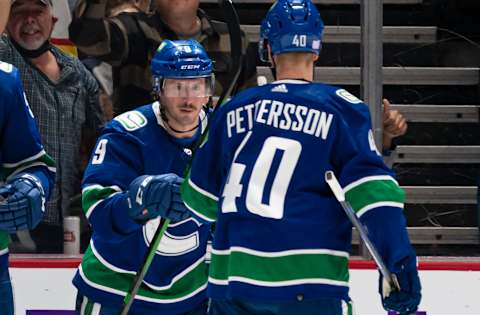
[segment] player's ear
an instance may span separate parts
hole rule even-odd
[[[315,62],[319,59],[319,55],[315,54],[313,54],[313,61]]]

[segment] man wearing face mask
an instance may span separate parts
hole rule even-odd
[[[90,136],[83,132],[84,140],[88,136],[93,137],[104,120],[98,102],[98,85],[93,77],[78,60],[69,56],[50,44],[50,38],[56,19],[53,15],[52,0],[13,0],[10,15],[6,30],[7,36],[0,37],[0,60],[11,64],[18,68],[24,85],[26,96],[36,117],[40,133],[46,149],[57,162],[57,177],[51,200],[47,205],[44,220],[32,234],[34,250],[38,252],[61,252],[63,241],[62,219],[69,206],[70,198],[79,190],[80,166],[79,156],[82,139],[82,130],[89,130]]]

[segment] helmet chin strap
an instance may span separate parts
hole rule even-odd
[[[24,48],[11,37],[9,37],[13,45],[22,56],[31,59],[36,58],[40,56],[51,48],[51,44],[49,40],[46,40],[39,48],[32,50],[26,49]]]

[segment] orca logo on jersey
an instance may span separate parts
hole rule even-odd
[[[168,228],[161,240],[156,251],[157,254],[165,256],[177,256],[186,254],[197,249],[200,245],[200,240],[198,231],[188,234],[191,231],[197,229],[200,224],[191,218],[189,218],[183,221],[169,224]],[[158,217],[148,221],[143,228],[144,240],[147,246],[150,246],[156,231],[160,223],[160,218]]]
[[[125,113],[124,113],[114,118],[114,120],[118,121],[127,131],[133,131],[139,129],[144,126],[148,124],[146,123],[148,122],[146,118],[141,112],[137,111],[130,111]]]
[[[0,61],[0,70],[6,73],[11,73],[13,70],[13,66],[11,64],[3,62]]]
[[[339,89],[335,92],[337,96],[338,96],[350,103],[355,104],[363,103],[363,101],[359,99],[355,96],[350,93],[344,89]]]

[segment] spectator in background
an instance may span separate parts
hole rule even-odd
[[[110,64],[95,57],[88,56],[81,59],[84,64],[92,73],[99,83],[100,91],[100,101],[105,117],[109,120],[113,118],[114,114],[112,98],[113,93],[112,74],[112,67]],[[106,7],[107,17],[113,17],[125,12],[135,13],[148,11],[150,5],[150,1],[126,0],[109,0]]]
[[[38,252],[61,252],[63,241],[62,220],[70,205],[70,198],[79,192],[80,168],[80,149],[82,141],[93,140],[103,122],[103,118],[98,102],[98,85],[94,78],[77,59],[69,56],[50,44],[50,38],[55,20],[52,10],[52,0],[16,0],[12,3],[10,18],[7,25],[7,35],[0,38],[0,59],[12,64],[18,68],[22,78],[27,98],[36,117],[42,139],[47,150],[57,162],[57,177],[51,200],[47,205],[44,220],[32,234]]]
[[[108,0],[79,0],[70,29],[71,39],[82,53],[107,61],[113,66],[113,81],[114,85],[113,100],[116,115],[131,109],[140,104],[146,104],[152,102],[152,85],[149,64],[156,49],[163,39],[195,39],[203,45],[211,58],[215,61],[214,70],[217,81],[215,95],[219,95],[223,86],[227,86],[230,79],[228,74],[231,62],[228,30],[225,23],[211,20],[199,7],[199,0],[185,0],[181,1],[161,0],[155,0],[156,11],[151,15],[144,12],[124,12],[114,17],[107,18],[107,8]],[[250,57],[244,59],[243,71],[239,81],[239,87],[256,85],[256,51],[250,47],[248,51]],[[248,43],[245,37],[245,48]]]
[[[138,12],[148,12],[151,2],[150,0],[109,0],[107,3],[107,16],[111,17],[119,15],[120,13],[129,12],[133,13]]]

